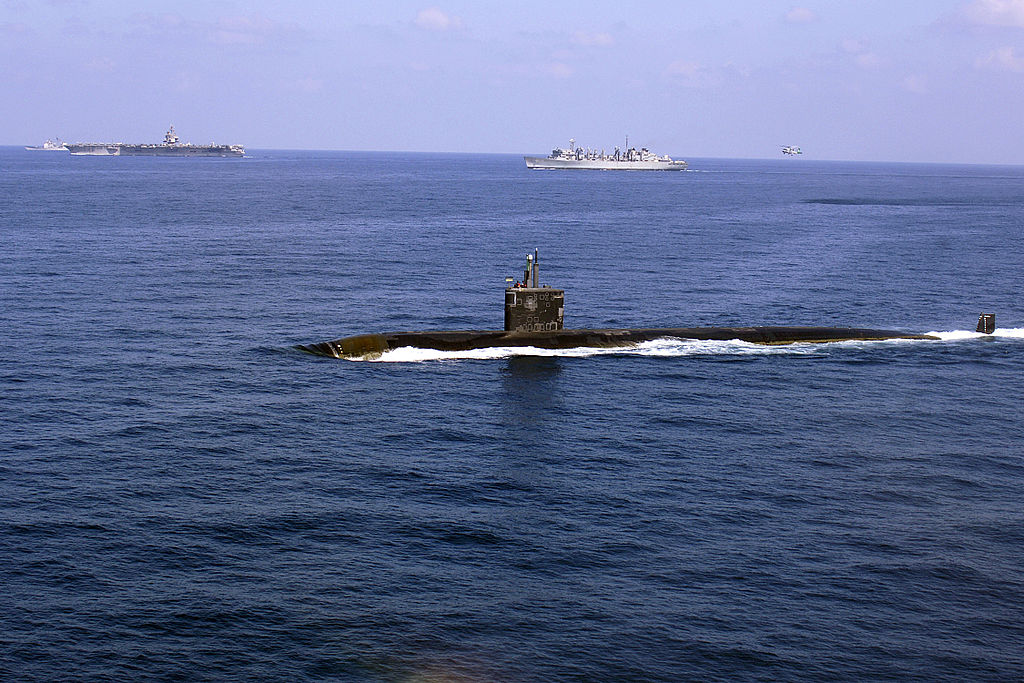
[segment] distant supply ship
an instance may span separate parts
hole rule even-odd
[[[687,162],[681,160],[675,161],[667,155],[661,156],[655,155],[646,148],[630,148],[627,136],[625,151],[621,151],[618,147],[610,154],[575,146],[575,139],[570,139],[570,149],[555,148],[548,157],[524,157],[529,169],[580,169],[603,170],[683,170],[687,168]]]
[[[208,145],[194,145],[190,143],[180,143],[172,125],[166,134],[163,144],[92,143],[67,143],[66,147],[72,155],[119,156],[160,156],[183,157],[244,157],[244,147],[240,145],[220,145],[212,143]]]
[[[784,146],[782,149],[782,153],[786,155],[802,155],[802,151],[800,147],[796,146]]]
[[[25,149],[29,151],[68,151],[67,146],[58,137],[54,140],[47,139],[41,146],[26,146]]]

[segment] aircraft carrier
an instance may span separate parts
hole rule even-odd
[[[159,144],[133,144],[117,142],[113,143],[66,143],[65,146],[72,155],[107,156],[150,156],[173,157],[241,157],[245,154],[243,145],[221,145],[213,143],[206,145],[196,145],[189,143],[181,143],[172,125],[165,135],[164,142]]]

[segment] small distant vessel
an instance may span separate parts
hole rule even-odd
[[[683,170],[687,168],[687,162],[673,159],[667,155],[658,156],[644,147],[640,149],[630,148],[627,136],[625,150],[620,150],[617,146],[612,154],[576,146],[575,139],[570,139],[570,149],[555,148],[548,157],[536,157],[528,156],[524,158],[529,169],[580,169],[603,170]]]
[[[184,157],[244,157],[244,147],[240,145],[220,145],[213,143],[206,145],[194,145],[190,143],[181,143],[172,125],[165,135],[164,143],[158,144],[131,144],[118,142],[112,143],[67,143],[66,147],[72,155],[115,156],[161,156]]]
[[[803,150],[798,146],[783,146],[782,149],[782,153],[786,155],[801,155]]]
[[[47,139],[41,146],[25,146],[25,149],[29,151],[69,151],[65,144],[58,137],[54,140]]]

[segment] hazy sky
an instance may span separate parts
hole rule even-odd
[[[1024,164],[1024,0],[843,0],[781,2],[742,0],[514,0],[510,2],[381,0],[362,2],[315,0],[270,1],[0,0],[0,144],[37,144],[54,135],[67,140],[159,141],[171,122],[185,141],[235,143],[261,148],[544,153],[573,137],[582,145],[611,149],[628,134],[631,142],[679,157],[775,157],[783,144],[801,145],[807,158]]]

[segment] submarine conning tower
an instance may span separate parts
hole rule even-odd
[[[563,329],[564,305],[564,290],[541,286],[539,282],[539,251],[535,249],[534,254],[527,254],[527,262],[523,280],[505,289],[504,330],[508,332],[539,332],[559,330]]]

